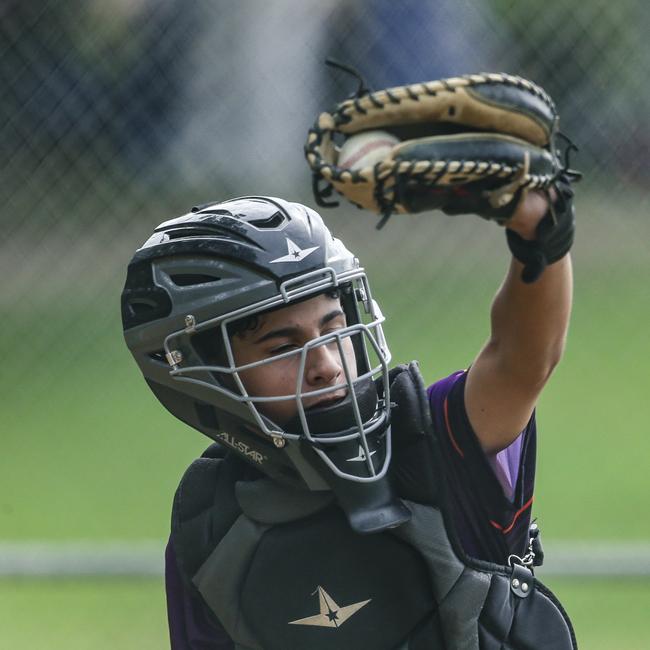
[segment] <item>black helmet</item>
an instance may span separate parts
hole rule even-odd
[[[339,495],[341,485],[357,484],[350,498],[347,486],[341,500],[355,528],[367,531],[404,521],[404,511],[388,497],[376,497],[387,490],[384,479],[390,460],[390,400],[388,392],[388,364],[391,357],[382,332],[383,316],[372,298],[365,273],[354,256],[330,233],[317,213],[303,205],[274,198],[250,196],[196,207],[187,215],[162,223],[131,259],[122,298],[122,318],[126,342],[154,394],[171,413],[194,428],[229,447],[273,478],[300,483],[312,490],[333,489]],[[238,367],[231,346],[232,330],[259,314],[334,291],[339,297],[348,325],[273,358]],[[239,373],[295,354],[300,358],[295,393],[270,397],[249,395]],[[346,380],[342,383],[302,393],[302,381],[308,352],[321,345],[338,346]],[[297,414],[290,422],[277,423],[262,413],[266,401],[292,401]],[[303,398],[345,391],[345,398],[328,406],[305,409]],[[374,503],[384,503],[373,515],[361,514],[362,523],[353,521],[368,489]],[[354,345],[356,368],[350,368],[341,351],[348,338]]]

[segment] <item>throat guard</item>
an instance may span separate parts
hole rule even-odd
[[[329,431],[341,431],[343,427],[357,420],[370,421],[375,415],[380,400],[375,382],[366,380],[355,387],[356,403],[349,396],[333,406],[306,411],[306,416],[310,431],[316,436],[313,450],[321,457],[316,459],[309,449],[303,449],[303,457],[314,461],[314,469],[318,470],[323,458],[331,472],[326,478],[329,489],[335,494],[338,503],[345,513],[353,530],[359,533],[373,533],[405,523],[410,517],[410,511],[400,499],[396,498],[386,474],[391,460],[391,442],[390,427],[386,425],[376,429],[372,433],[361,438],[355,435],[353,427],[347,432],[343,432],[345,439],[334,445],[328,445]],[[300,418],[296,418],[285,426],[289,432],[300,426]],[[346,473],[338,471],[338,467],[346,467]]]

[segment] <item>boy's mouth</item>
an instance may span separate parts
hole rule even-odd
[[[343,390],[341,391],[337,391],[319,400],[313,404],[309,405],[306,410],[311,411],[311,410],[324,408],[338,404],[344,400],[347,394],[347,391]]]

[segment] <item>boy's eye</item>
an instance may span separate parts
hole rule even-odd
[[[270,350],[270,355],[276,355],[291,351],[292,350],[297,349],[297,345],[290,343],[287,343],[277,346]]]

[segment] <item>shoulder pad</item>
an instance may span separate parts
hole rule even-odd
[[[399,496],[419,503],[430,505],[438,505],[440,496],[439,475],[437,468],[436,439],[431,416],[428,398],[417,362],[412,362],[407,366],[400,366],[393,371],[390,394],[391,401],[394,405],[391,410],[392,448],[391,478]]]

